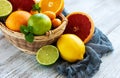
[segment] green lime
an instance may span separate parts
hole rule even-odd
[[[12,5],[9,1],[5,0],[0,0],[0,17],[3,17],[9,15],[12,11]]]
[[[33,28],[33,33],[36,35],[43,35],[44,34],[51,29],[52,24],[50,19],[47,15],[40,13],[36,14],[34,14],[29,18],[28,22],[28,26],[32,26]]]
[[[45,65],[50,65],[55,63],[59,57],[59,52],[57,48],[55,46],[51,45],[47,45],[42,47],[38,50],[36,57],[37,60],[40,64]]]

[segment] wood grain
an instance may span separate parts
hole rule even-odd
[[[120,35],[119,37],[120,31],[120,0],[65,0],[65,8],[69,11],[67,12],[81,11],[87,13],[91,16],[94,21],[96,27],[100,29],[103,33],[107,35],[111,42],[112,42],[114,49],[113,53],[103,57],[102,59],[102,63],[99,70],[93,77],[94,78],[120,78],[120,55],[119,57],[120,53]],[[8,42],[4,37],[1,31],[0,32],[0,78],[66,78],[63,76],[58,74],[55,67],[56,67],[57,63],[51,66],[46,67],[39,64],[37,62],[34,55],[29,55],[22,52]]]

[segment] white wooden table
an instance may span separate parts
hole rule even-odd
[[[120,78],[120,44],[120,22],[120,0],[65,0],[65,7],[69,12],[80,11],[88,13],[93,19],[95,23],[95,26],[100,29],[103,33],[107,35],[108,39],[109,38],[113,45],[114,49],[113,53],[110,54],[110,55],[102,57],[102,63],[99,70],[93,77],[94,78]],[[0,32],[0,78],[66,78],[63,76],[58,74],[54,67],[58,64],[57,63],[53,65],[48,67],[42,66],[39,64],[37,62],[34,55],[29,55],[22,52],[9,43],[4,37],[1,31]]]

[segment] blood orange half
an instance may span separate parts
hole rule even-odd
[[[66,28],[64,32],[64,33],[68,33],[75,34],[82,39],[84,43],[87,43],[92,37],[94,33],[94,29],[95,29],[93,21],[89,15],[83,12],[74,12],[70,13],[68,16],[67,14],[68,23]]]

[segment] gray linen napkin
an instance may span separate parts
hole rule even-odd
[[[64,75],[68,78],[91,78],[99,69],[100,65],[102,61],[101,62],[101,57],[106,54],[111,53],[113,50],[112,44],[111,43],[107,37],[107,36],[102,33],[98,28],[95,28],[95,30],[94,34],[92,38],[86,45],[86,53],[84,57],[85,57],[84,60],[76,62],[77,63],[71,63],[67,62],[60,58],[59,61],[59,65],[57,65],[57,68],[56,66],[58,72],[63,75]]]

